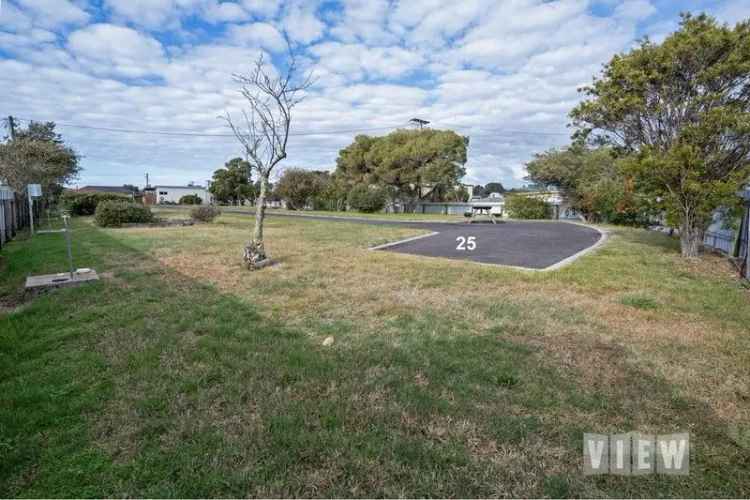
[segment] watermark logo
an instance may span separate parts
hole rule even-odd
[[[608,435],[586,433],[583,438],[584,470],[585,475],[605,474],[626,475],[665,474],[672,475],[689,475],[689,433],[684,433],[661,435],[649,435],[636,432],[629,433]]]

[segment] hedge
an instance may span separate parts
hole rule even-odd
[[[347,199],[348,205],[352,208],[361,212],[370,213],[379,211],[385,206],[386,200],[385,192],[380,188],[371,188],[367,185],[361,184],[353,188],[349,193]]]
[[[116,201],[125,202],[130,201],[130,197],[114,193],[82,192],[66,192],[61,197],[62,203],[64,208],[70,211],[72,215],[82,216],[94,214],[99,203],[106,201]]]
[[[192,219],[203,222],[212,222],[215,218],[221,214],[221,210],[217,207],[211,206],[200,206],[192,208],[190,214]]]
[[[541,199],[532,196],[516,195],[506,195],[505,200],[505,209],[508,213],[509,217],[519,219],[549,219],[552,215],[552,208],[550,204]]]
[[[149,207],[137,203],[125,201],[103,201],[97,206],[95,214],[95,220],[96,224],[102,227],[118,227],[126,223],[148,223],[154,221],[154,216]]]
[[[202,199],[197,195],[195,194],[183,195],[179,200],[179,205],[202,205]]]

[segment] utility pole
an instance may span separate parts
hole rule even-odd
[[[13,116],[8,116],[8,125],[10,133],[10,138],[11,140],[15,140],[15,121]]]

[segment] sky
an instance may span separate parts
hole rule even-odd
[[[152,184],[205,183],[216,169],[243,151],[219,116],[240,116],[245,104],[231,75],[246,72],[261,53],[269,63],[282,68],[287,48],[282,33],[290,39],[303,71],[312,71],[316,81],[294,112],[287,158],[279,168],[334,169],[337,153],[360,133],[380,135],[407,125],[410,118],[429,119],[433,128],[450,129],[470,137],[466,183],[477,184],[499,181],[510,188],[524,184],[524,165],[536,153],[569,143],[568,113],[580,100],[579,87],[588,84],[614,54],[626,51],[645,35],[659,41],[676,28],[681,11],[706,12],[729,24],[750,18],[750,0],[402,0],[0,0],[0,116],[14,115],[24,127],[28,120],[55,121],[66,142],[82,156],[79,185],[144,185],[147,172]],[[167,135],[162,132],[202,135]]]

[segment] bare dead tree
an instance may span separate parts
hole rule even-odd
[[[247,243],[244,249],[243,259],[248,269],[253,270],[263,267],[270,262],[264,248],[263,226],[265,215],[265,203],[268,192],[269,178],[273,170],[287,155],[287,147],[293,109],[304,99],[304,91],[312,85],[312,77],[311,72],[301,77],[295,56],[288,40],[287,43],[289,48],[286,69],[276,77],[272,69],[266,66],[263,55],[259,56],[248,75],[234,74],[232,79],[240,85],[240,93],[247,102],[247,108],[242,111],[242,123],[236,123],[228,112],[224,118],[234,134],[245,150],[246,159],[257,173],[260,181],[260,190],[256,203],[255,224],[252,240]]]

